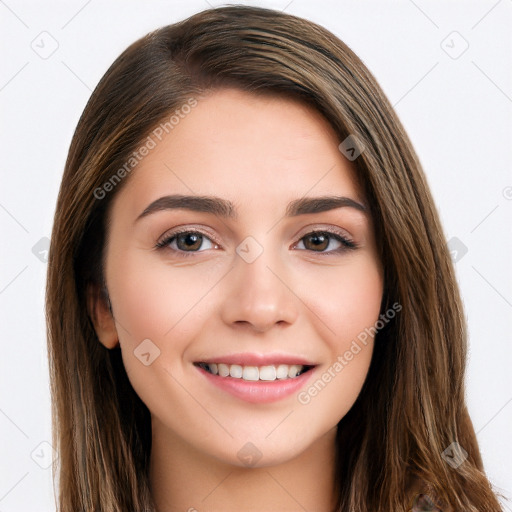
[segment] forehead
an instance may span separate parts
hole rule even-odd
[[[331,194],[335,191],[363,201],[353,165],[338,150],[339,140],[334,130],[321,114],[310,106],[288,98],[277,96],[259,96],[234,89],[223,89],[197,99],[197,105],[184,115],[140,162],[119,194],[139,208],[159,196],[174,193],[191,193],[223,196],[241,204],[254,198],[281,203],[307,195]]]

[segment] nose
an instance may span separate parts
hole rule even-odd
[[[231,327],[244,328],[261,333],[268,331],[277,325],[283,326],[293,324],[298,316],[298,299],[289,283],[290,278],[284,267],[276,257],[271,257],[270,251],[265,251],[253,262],[249,263],[239,256],[235,258],[234,267],[227,277],[227,287],[221,313],[223,321]]]

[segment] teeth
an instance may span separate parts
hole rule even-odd
[[[279,379],[295,378],[305,371],[308,367],[301,365],[289,365],[281,364],[277,366],[271,365],[258,367],[254,366],[243,366],[234,364],[230,365],[222,363],[200,363],[201,367],[214,375],[218,375],[222,377],[228,377],[236,378],[248,381],[272,381]]]
[[[287,365],[279,365],[277,369],[277,378],[280,379],[284,379],[288,378],[288,374],[289,366]]]
[[[241,377],[245,380],[251,381],[255,381],[259,380],[259,371],[258,367],[248,366],[243,368],[243,377]]]
[[[230,369],[228,365],[220,363],[220,364],[216,365],[218,366],[218,374],[222,377],[226,377],[230,375]],[[214,371],[212,367],[214,365],[207,365],[208,370],[212,373],[214,373]]]
[[[303,367],[300,365],[291,365],[289,368],[288,372],[288,376],[289,378],[293,378],[297,376]]]
[[[231,365],[230,367],[229,374],[231,377],[236,378],[242,378],[243,373],[244,371],[240,365]]]
[[[259,369],[259,378],[260,380],[271,381],[276,380],[277,376],[277,374],[276,370],[274,366],[264,366]]]

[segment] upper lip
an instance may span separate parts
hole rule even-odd
[[[221,355],[204,359],[197,361],[197,362],[209,364],[214,363],[237,364],[243,366],[263,366],[284,364],[289,365],[315,366],[315,364],[302,357],[289,354],[269,353],[270,354],[247,353],[235,353],[237,354]]]

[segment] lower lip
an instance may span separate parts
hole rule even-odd
[[[224,377],[212,374],[200,367],[196,367],[211,383],[234,396],[250,403],[271,403],[285,398],[299,391],[310,378],[313,373],[314,367],[297,377],[288,379],[269,381],[247,381],[240,378]]]

